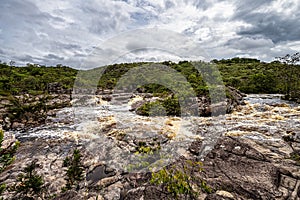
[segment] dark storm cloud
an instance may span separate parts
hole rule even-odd
[[[273,0],[254,0],[247,0],[245,1],[241,1],[237,4],[237,8],[235,14],[232,18],[232,20],[241,20],[251,25],[251,27],[243,27],[236,33],[242,36],[253,37],[262,37],[270,39],[275,43],[278,43],[288,41],[298,41],[300,38],[300,22],[299,5],[297,8],[293,8],[297,11],[293,13],[288,13],[288,10],[278,14],[277,10],[278,8],[274,7],[273,10],[264,11],[265,8],[275,1]],[[297,6],[297,4],[295,5],[291,2],[286,2],[281,5],[280,9],[287,9],[290,7]]]
[[[22,56],[15,56],[11,57],[14,58],[11,60],[16,60],[21,62],[23,63],[27,62],[25,63],[37,63],[35,62],[40,61],[40,58],[34,57],[30,55],[26,55]]]
[[[49,54],[45,56],[44,55],[45,60],[51,59],[52,60],[64,60],[64,58],[53,54]]]
[[[254,36],[262,36],[266,38],[270,38],[274,43],[277,43],[287,41],[295,41],[300,40],[300,15],[293,17],[285,17],[274,14],[267,13],[269,14],[249,14],[243,17],[244,21],[252,25],[252,27],[246,28],[242,28],[238,33],[239,35]]]
[[[232,48],[243,50],[247,50],[251,51],[253,49],[264,48],[268,47],[270,48],[274,46],[273,42],[270,40],[269,40],[262,38],[240,37],[242,38],[233,39],[229,40],[225,45],[225,46],[229,46]]]

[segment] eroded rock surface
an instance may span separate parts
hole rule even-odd
[[[300,108],[283,103],[269,104],[262,104],[249,102],[236,108],[233,113],[220,117],[204,117],[192,118],[193,126],[190,132],[182,132],[181,126],[185,127],[180,118],[170,117],[165,119],[158,117],[149,118],[135,115],[131,112],[124,111],[122,105],[115,107],[110,107],[102,101],[99,109],[95,111],[102,113],[89,123],[84,121],[83,125],[89,125],[83,129],[80,125],[75,124],[73,118],[68,118],[68,109],[62,110],[56,117],[48,118],[51,128],[36,131],[48,131],[48,136],[33,137],[31,132],[28,133],[31,138],[23,141],[18,151],[16,161],[1,175],[0,180],[9,186],[14,184],[19,173],[31,160],[36,159],[39,166],[38,173],[44,176],[46,185],[50,193],[57,194],[56,199],[103,199],[107,200],[116,199],[170,199],[174,198],[160,187],[149,183],[151,176],[150,172],[131,171],[119,166],[127,166],[131,162],[124,155],[138,154],[146,155],[142,152],[155,152],[167,147],[173,142],[176,146],[171,146],[170,151],[175,152],[184,141],[183,138],[191,140],[178,157],[166,165],[180,167],[186,159],[199,160],[203,162],[203,172],[197,171],[192,174],[199,180],[205,180],[209,186],[213,189],[211,195],[200,191],[199,199],[290,199],[295,200],[300,198],[300,164],[298,159],[300,148]],[[62,167],[63,159],[72,152],[73,148],[79,148],[84,157],[85,179],[78,190],[61,194],[61,189],[65,183],[64,175],[66,169]],[[217,140],[208,154],[203,154],[203,144],[210,140],[212,136],[217,136]],[[5,197],[12,199],[13,193],[6,192]],[[93,99],[92,104],[97,104],[100,98]],[[78,113],[88,112],[90,110],[84,109]],[[55,137],[48,137],[55,132]],[[51,124],[56,124],[56,130]],[[17,133],[19,138],[23,134]],[[111,114],[118,113],[117,117]],[[114,159],[113,163],[109,158]],[[199,186],[198,182],[193,183]]]

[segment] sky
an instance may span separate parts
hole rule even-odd
[[[183,60],[208,60],[238,57],[247,57],[256,58],[267,62],[272,61],[276,57],[294,53],[300,51],[300,0],[190,0],[153,0],[149,1],[141,0],[53,0],[49,1],[33,0],[0,0],[0,60],[6,62],[14,61],[18,65],[29,63],[48,65],[64,64],[75,68],[82,68],[113,63],[142,61]]]

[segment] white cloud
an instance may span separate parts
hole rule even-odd
[[[284,30],[295,22],[296,26],[299,21],[299,1],[285,0],[273,0],[269,1],[247,0],[243,1],[231,0],[227,1],[217,0],[190,1],[184,0],[155,0],[151,1],[141,0],[118,0],[112,1],[98,0],[68,0],[64,1],[56,0],[49,1],[31,0],[20,1],[16,0],[4,0],[0,9],[0,43],[1,49],[0,60],[8,60],[13,59],[20,63],[33,62],[41,62],[40,64],[54,65],[61,62],[77,68],[91,52],[96,52],[92,49],[101,49],[101,45],[107,44],[107,40],[115,39],[119,37],[127,41],[117,41],[121,44],[110,44],[114,50],[121,45],[124,51],[155,46],[173,48],[179,48],[176,38],[169,35],[155,35],[155,41],[144,36],[133,35],[136,38],[130,38],[127,33],[133,33],[132,30],[154,28],[176,32],[182,34],[199,49],[206,52],[206,58],[225,58],[240,55],[257,57],[261,59],[270,60],[277,54],[292,51],[299,51],[299,39],[298,28],[292,31]],[[168,54],[154,56],[161,53],[150,49],[146,51],[126,54],[126,59],[132,55],[132,60],[145,58],[158,59],[168,59]],[[169,55],[170,59],[177,59],[177,57]],[[188,48],[183,43],[181,48]]]
[[[277,0],[275,1],[274,1],[269,5],[265,7],[264,8],[259,10],[259,12],[267,13],[270,12],[275,12],[285,16],[292,17],[299,13],[300,1],[298,0]]]

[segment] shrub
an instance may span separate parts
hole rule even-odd
[[[190,199],[196,199],[199,193],[196,190],[197,187],[200,187],[203,192],[210,193],[212,192],[212,189],[208,186],[204,180],[200,180],[194,177],[194,172],[198,171],[202,171],[202,163],[189,160],[187,160],[182,164],[182,168],[176,165],[170,166],[172,167],[166,168],[166,167],[161,170],[157,172],[152,173],[152,177],[150,181],[151,184],[159,185],[162,189],[162,191],[166,191],[174,197],[172,198],[179,199],[180,195],[185,195],[185,199],[189,198]]]
[[[295,160],[297,164],[300,165],[300,151],[294,151],[294,152],[290,154],[290,159],[294,160],[294,162]]]
[[[38,166],[36,159],[24,168],[23,173],[19,174],[17,179],[18,183],[14,186],[13,190],[15,190],[16,194],[20,196],[21,198],[26,199],[35,199],[32,197],[36,197],[41,196],[40,194],[42,193],[44,182],[42,176],[37,174],[36,169]]]
[[[16,151],[19,146],[19,142],[18,141],[14,142],[11,143],[7,145],[8,146],[4,148],[3,149],[2,144],[4,140],[4,133],[1,129],[0,131],[0,173],[4,171],[7,166],[11,164],[14,160],[15,159],[14,155]]]
[[[13,162],[15,158],[14,155],[15,154],[18,147],[19,147],[19,143],[18,141],[14,142],[12,142],[5,147],[3,147],[4,135],[4,134],[3,130],[0,130],[0,173],[2,173],[7,167],[8,166]],[[2,183],[0,183],[0,195],[5,191],[6,187],[6,185]],[[0,199],[2,199],[1,197]]]
[[[168,97],[162,100],[158,100],[154,102],[150,102],[146,103],[137,109],[137,114],[145,116],[165,116],[163,115],[172,116],[180,116],[181,112],[180,107],[178,100],[178,98],[174,96],[175,97],[171,96],[173,97]]]
[[[72,156],[68,157],[66,157],[63,163],[63,167],[67,167],[65,180],[67,181],[66,186],[61,190],[65,191],[70,190],[74,188],[77,190],[79,190],[79,184],[83,179],[83,174],[84,170],[82,162],[82,155],[80,154],[80,150],[76,149],[73,152]]]

